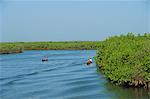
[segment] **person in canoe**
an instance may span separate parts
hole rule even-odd
[[[48,61],[48,57],[45,57],[41,60],[44,61]]]
[[[92,59],[93,58],[89,58],[87,62],[87,65],[91,64],[93,62]]]

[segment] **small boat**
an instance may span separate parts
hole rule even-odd
[[[48,61],[48,58],[43,58],[42,61]]]
[[[89,61],[88,60],[87,65],[89,65],[93,62]]]

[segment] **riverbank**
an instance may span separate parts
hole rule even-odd
[[[109,80],[117,85],[122,85],[128,87],[142,87],[150,89],[150,38],[150,34],[138,35],[138,36],[131,33],[126,34],[128,35],[123,35],[111,37],[107,39],[104,41],[83,41],[53,42],[26,42],[6,43],[0,43],[0,54],[5,54],[20,53],[24,51],[22,50],[97,50],[97,54],[95,58],[96,60],[96,64],[99,66],[100,70]]]
[[[0,54],[6,54],[19,53],[24,51],[22,50],[96,50],[100,45],[100,41],[68,41],[64,42],[22,42],[6,43],[0,43]]]
[[[0,54],[11,54],[20,53],[24,52],[21,50],[17,50],[13,51],[8,51],[0,52]]]
[[[23,46],[19,44],[15,43],[0,43],[0,54],[8,54],[21,53],[23,52]]]
[[[99,66],[100,70],[109,80],[117,85],[122,85],[126,87],[142,87],[150,89],[150,34],[141,35],[135,36],[134,34],[130,33],[126,35],[124,35],[111,37],[102,42],[100,48],[97,50],[97,54],[95,58],[96,60],[97,65]]]

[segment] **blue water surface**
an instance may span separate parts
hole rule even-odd
[[[24,53],[16,54],[14,54],[0,55],[1,59],[0,60],[1,64],[0,65],[0,99],[150,99],[150,94],[147,90],[134,88],[124,88],[110,83],[105,79],[104,75],[97,71],[97,68],[95,64],[87,65],[86,64],[87,59],[96,55],[96,51],[94,50],[46,50],[40,51],[42,50],[37,50],[35,51],[24,51]],[[49,59],[50,60],[46,62],[42,62],[41,59],[47,55]]]

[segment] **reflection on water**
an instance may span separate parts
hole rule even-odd
[[[119,98],[117,99],[150,99],[150,93],[147,89],[137,88],[127,88],[120,86],[118,86],[109,82],[105,84],[106,88],[111,92],[115,93],[117,95],[115,96]]]
[[[119,86],[112,83],[107,80],[107,81],[104,85],[107,90],[106,94],[107,93],[114,93],[115,95],[116,96],[111,98],[113,99],[150,99],[150,90],[141,88],[127,88],[123,86]],[[97,73],[100,73],[98,74],[103,75],[100,71],[97,65]],[[104,79],[106,79],[105,77]]]
[[[93,50],[80,50],[70,51],[72,50],[67,51],[67,50],[63,51],[63,50],[58,51],[53,50],[49,51],[48,50],[46,51],[25,51],[24,53],[18,54],[0,55],[1,59],[0,60],[1,61],[0,68],[0,99],[129,99],[149,99],[150,95],[147,90],[142,89],[128,88],[124,88],[110,83],[105,79],[104,75],[98,72],[95,63],[92,64],[87,66],[86,62],[88,58],[94,56],[96,52]],[[49,62],[42,62],[41,60],[46,54],[49,58]]]

